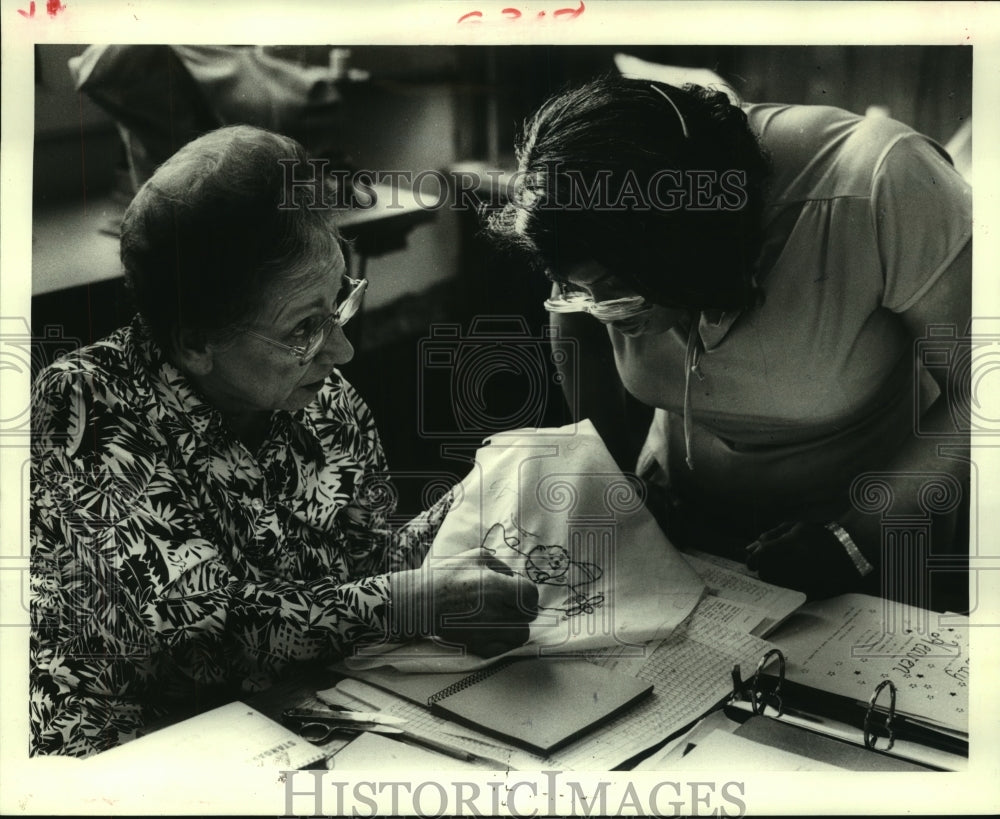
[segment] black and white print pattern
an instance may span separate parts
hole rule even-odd
[[[295,413],[273,412],[266,440],[257,453],[248,452],[180,371],[167,361],[138,318],[106,339],[68,356],[39,374],[32,393],[31,587],[31,753],[88,755],[134,737],[148,720],[165,716],[179,703],[190,704],[219,689],[254,690],[291,662],[338,656],[357,643],[384,640],[389,612],[389,571],[419,564],[450,503],[450,495],[401,530],[388,530],[392,494],[365,492],[366,477],[387,471],[371,412],[337,371],[310,405]]]

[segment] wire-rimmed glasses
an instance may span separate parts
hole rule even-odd
[[[367,279],[354,279],[344,275],[342,291],[347,290],[347,294],[339,304],[336,311],[325,317],[312,331],[304,345],[291,346],[249,329],[242,330],[246,333],[287,351],[298,359],[301,365],[308,364],[316,355],[325,343],[329,333],[334,326],[343,327],[359,310],[363,295],[368,285]]]
[[[600,322],[614,322],[639,316],[651,311],[654,306],[641,296],[631,296],[601,301],[595,301],[592,296],[583,291],[571,288],[561,283],[559,294],[545,300],[544,307],[548,312],[559,313],[587,312]]]

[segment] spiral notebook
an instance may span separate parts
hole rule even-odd
[[[652,684],[580,659],[533,658],[521,660],[509,660],[470,674],[406,674],[387,667],[360,671],[338,667],[338,671],[426,706],[435,713],[507,740],[531,751],[545,755],[604,723],[653,691]]]

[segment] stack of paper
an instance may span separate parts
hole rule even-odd
[[[590,660],[606,668],[621,671],[653,684],[653,694],[605,724],[545,757],[435,715],[427,708],[357,680],[343,680],[331,691],[317,693],[320,698],[335,705],[381,710],[408,719],[407,731],[421,733],[504,767],[516,769],[535,769],[551,765],[567,770],[608,770],[619,766],[687,726],[732,693],[731,671],[734,664],[751,665],[772,646],[764,641],[714,621],[711,609],[702,617],[698,608],[689,620],[670,637],[654,646],[638,647],[625,646],[593,653]]]
[[[124,769],[137,766],[162,766],[167,759],[171,764],[194,768],[224,765],[234,767],[266,768],[280,771],[302,768],[325,758],[332,751],[324,746],[316,746],[242,702],[234,702],[171,725],[87,759],[85,765]]]
[[[968,736],[969,678],[968,619],[962,616],[936,613],[865,595],[846,595],[805,605],[773,638],[787,658],[786,679],[867,705],[872,693],[883,680],[891,680],[897,689],[896,712],[919,723],[960,736]],[[881,710],[888,709],[888,691],[878,700]]]

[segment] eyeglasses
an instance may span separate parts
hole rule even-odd
[[[572,289],[564,284],[560,284],[560,295],[545,299],[544,306],[548,312],[561,313],[587,312],[600,322],[607,323],[627,319],[643,315],[653,309],[653,305],[641,296],[632,296],[595,302],[592,296],[580,290]]]
[[[275,340],[252,330],[244,329],[243,332],[283,349],[295,356],[303,366],[311,361],[317,354],[325,343],[329,333],[334,326],[343,327],[358,311],[365,291],[368,285],[368,279],[355,279],[344,276],[341,294],[347,294],[339,304],[337,310],[323,319],[311,332],[305,344],[298,346],[291,346]]]

